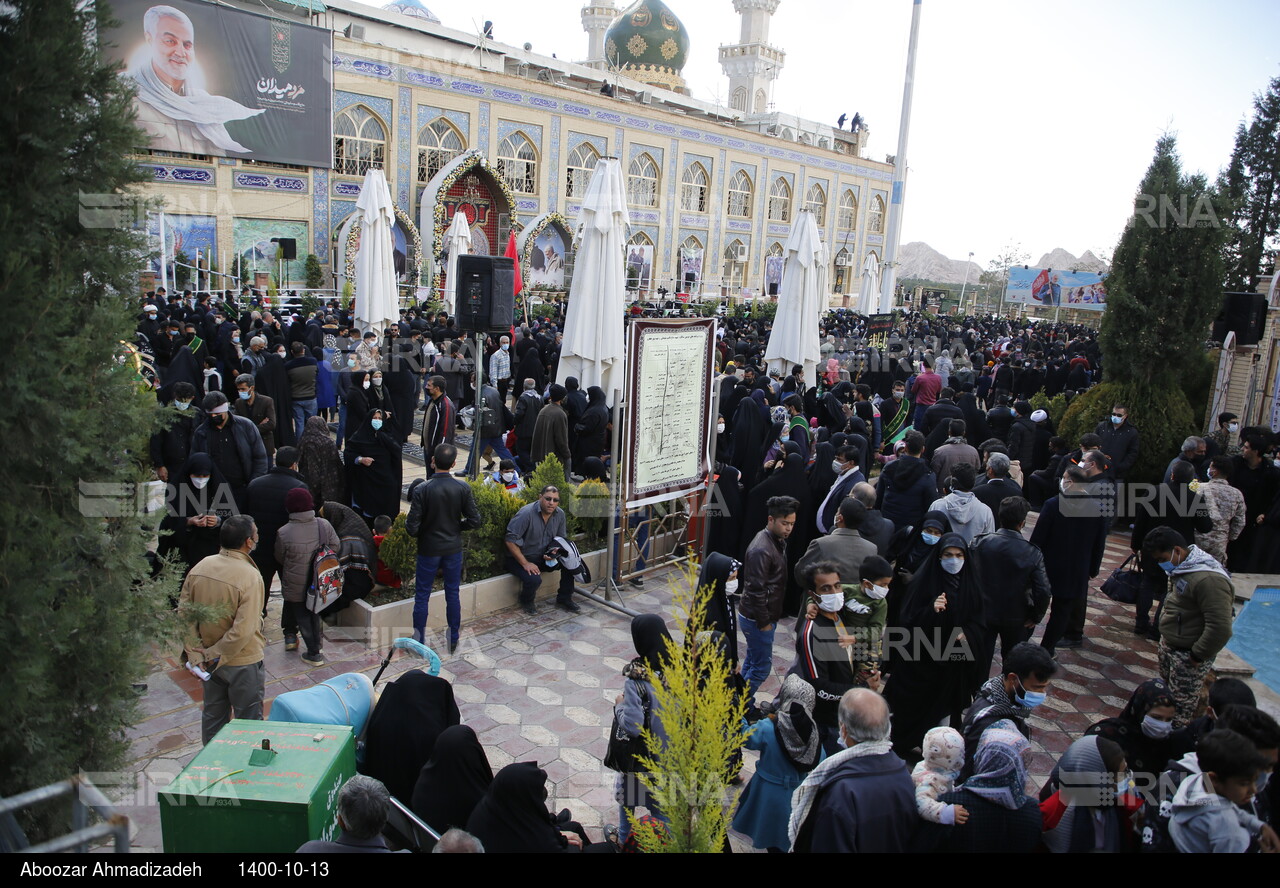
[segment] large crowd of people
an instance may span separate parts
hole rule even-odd
[[[710,622],[740,674],[750,748],[761,753],[733,826],[758,849],[911,851],[1276,850],[1274,770],[1280,730],[1240,681],[1210,678],[1215,659],[1231,636],[1234,595],[1228,571],[1270,570],[1280,521],[1280,481],[1270,429],[1244,429],[1226,413],[1209,436],[1189,436],[1153,496],[1138,496],[1130,477],[1142,444],[1126,404],[1114,404],[1078,441],[1061,438],[1043,398],[1072,400],[1106,371],[1095,332],[1087,327],[1003,318],[906,315],[888,333],[843,309],[823,318],[817,372],[764,366],[771,323],[748,315],[723,318],[716,340],[714,469],[702,517]],[[243,610],[258,623],[232,651],[211,626],[187,653],[224,682],[205,714],[206,742],[232,710],[252,712],[245,667],[261,666],[261,622],[274,575],[281,575],[286,646],[319,666],[323,631],[305,596],[317,546],[330,549],[346,570],[341,604],[372,589],[377,568],[376,537],[401,510],[404,454],[420,442],[429,477],[410,494],[410,534],[420,541],[414,628],[421,639],[434,575],[444,572],[451,652],[458,641],[457,591],[465,531],[481,522],[467,486],[455,478],[459,422],[472,425],[470,458],[492,482],[513,489],[550,453],[575,477],[606,476],[613,411],[601,389],[555,383],[563,324],[555,314],[486,340],[479,354],[448,317],[409,310],[382,335],[359,329],[338,305],[281,318],[248,299],[150,295],[138,327],[139,346],[152,355],[159,409],[177,413],[152,442],[151,461],[172,502],[160,547],[190,570],[183,597],[225,597],[216,558],[239,578],[250,560],[264,584]],[[443,684],[391,713],[385,693],[373,726],[423,710],[412,729],[371,732],[365,769],[438,831],[465,830],[489,851],[612,850],[625,846],[634,808],[663,819],[643,793],[625,800],[619,824],[594,845],[570,816],[546,811],[545,771],[519,764],[494,773]],[[1085,646],[1086,605],[1111,532],[1127,533],[1139,567],[1133,633],[1158,643],[1159,677],[1137,687],[1124,711],[1093,726],[1063,754],[1043,788],[1027,777],[1031,727],[1060,673],[1056,652]],[[543,570],[556,570],[565,531],[558,488],[545,487],[507,528],[508,570],[521,580],[520,604],[531,611]],[[648,684],[662,681],[666,623],[647,614],[632,625],[636,648],[617,706],[628,736],[664,735]],[[795,659],[774,699],[764,699],[779,629],[794,635]],[[571,572],[562,569],[557,604],[576,613]]]

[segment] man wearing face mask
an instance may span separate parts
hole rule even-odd
[[[152,434],[150,441],[150,454],[157,478],[166,482],[186,461],[190,453],[197,411],[193,405],[196,393],[195,386],[187,382],[178,382],[173,385],[171,406],[178,411],[178,416],[169,427]],[[159,410],[168,410],[164,405]]]
[[[257,393],[253,375],[244,373],[236,378],[237,397],[233,410],[236,416],[243,417],[252,421],[262,437],[264,447],[267,453],[269,465],[273,460],[276,449],[275,431],[277,418],[274,402],[268,396]]]
[[[1100,449],[1108,458],[1116,488],[1116,518],[1130,517],[1124,499],[1124,480],[1138,459],[1139,453],[1139,431],[1128,422],[1129,409],[1125,406],[1117,405],[1113,407],[1109,418],[1098,424],[1095,432],[1101,439]]]
[[[803,588],[812,588],[808,585],[810,572],[816,564],[825,563],[834,564],[843,582],[853,583],[859,579],[859,568],[867,557],[878,554],[876,546],[861,535],[860,530],[866,516],[866,507],[856,498],[848,496],[839,503],[831,533],[813,540],[797,563],[794,572],[797,583]]]
[[[970,775],[978,744],[984,731],[994,723],[1006,719],[1010,720],[1025,737],[1031,738],[1031,728],[1027,723],[1028,716],[1045,701],[1049,684],[1059,668],[1051,655],[1039,645],[1026,641],[1018,644],[1002,656],[1001,674],[991,678],[984,683],[963,716],[961,729],[966,745],[966,765],[960,780]]]
[[[1002,661],[1006,661],[1015,646],[1029,639],[1048,609],[1051,591],[1042,552],[1022,536],[1029,507],[1027,501],[1020,497],[1008,497],[999,506],[999,530],[976,538],[970,545],[971,556],[984,579],[985,616],[988,630],[985,648],[981,655],[979,674],[987,674],[994,653],[996,638],[999,637]]]
[[[1160,526],[1148,532],[1143,544],[1143,552],[1156,562],[1173,580],[1172,588],[1165,598],[1159,617],[1160,642],[1158,651],[1160,672],[1175,703],[1174,728],[1184,727],[1193,718],[1204,683],[1217,655],[1232,636],[1234,589],[1227,573],[1214,559],[1168,527]]]
[[[809,565],[802,584],[818,602],[812,618],[803,620],[796,641],[797,658],[792,670],[814,687],[816,700],[814,715],[824,750],[829,755],[839,751],[837,707],[845,692],[855,687],[879,687],[879,650],[886,612],[886,605],[881,590],[887,594],[889,567],[879,556],[872,556],[879,564],[872,563],[871,574],[884,573],[883,580],[868,576],[867,581],[842,585],[842,577],[834,562],[820,561]],[[854,596],[845,601],[849,590]]]
[[[192,441],[192,453],[207,453],[222,473],[230,487],[237,504],[243,512],[245,504],[245,492],[250,481],[267,473],[268,459],[261,435],[251,420],[231,414],[228,399],[220,391],[207,393],[201,406],[209,417],[195,429]]]
[[[834,527],[835,516],[841,504],[850,494],[855,485],[867,481],[858,464],[858,448],[847,445],[837,450],[832,465],[837,476],[817,512],[816,522],[818,530],[824,534],[829,533]]]
[[[1240,454],[1240,445],[1238,436],[1240,432],[1240,426],[1237,414],[1226,412],[1218,415],[1217,430],[1206,436],[1206,442],[1208,446],[1208,454],[1210,458],[1217,455],[1234,456]]]

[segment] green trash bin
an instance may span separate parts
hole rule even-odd
[[[291,853],[308,840],[336,838],[337,797],[342,784],[356,774],[355,740],[350,727],[236,719],[230,722],[184,769],[172,785],[159,794],[163,848],[166,853],[215,852]],[[263,750],[265,740],[271,752]]]

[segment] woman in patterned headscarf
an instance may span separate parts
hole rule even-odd
[[[733,829],[751,838],[755,849],[788,849],[787,821],[793,792],[823,756],[817,727],[813,719],[815,696],[814,688],[797,674],[790,674],[785,679],[780,693],[769,716],[757,722],[746,740],[746,748],[761,751],[754,775],[744,791],[732,824]]]
[[[1026,853],[1036,850],[1040,842],[1042,826],[1041,812],[1037,800],[1027,792],[1027,755],[1031,745],[1009,721],[995,725],[983,732],[975,755],[974,774],[959,787],[939,797],[941,803],[963,806],[968,814],[966,821],[950,826],[929,825],[923,829],[920,838],[920,850],[966,853]]]

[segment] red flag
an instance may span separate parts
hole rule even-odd
[[[516,232],[512,231],[509,238],[508,243],[503,255],[508,258],[512,259],[514,263],[514,291],[517,296],[522,292],[523,285],[517,246]]]

